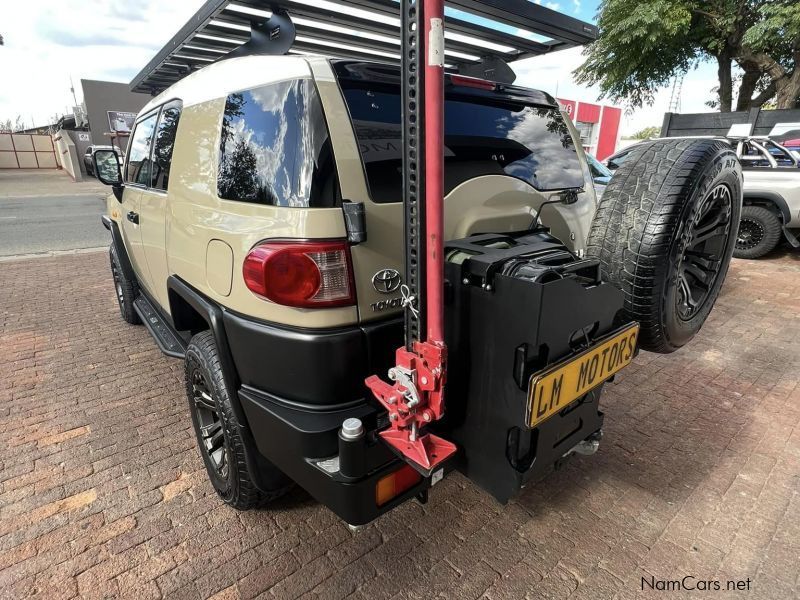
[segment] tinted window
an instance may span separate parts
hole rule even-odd
[[[523,180],[539,190],[550,190],[584,187],[583,172],[568,129],[557,109],[532,106],[515,101],[503,101],[451,93],[447,97],[445,105],[445,194],[469,179],[489,174],[508,175]],[[378,87],[358,81],[341,81],[357,137],[372,197],[375,202],[396,202],[401,200],[402,190],[401,158],[402,154],[400,98],[396,87],[385,85]]]
[[[338,195],[331,144],[320,101],[313,83],[308,80],[295,80],[262,87],[228,96],[223,119],[220,152],[220,168],[218,178],[218,193],[221,198],[273,205],[300,207],[327,207],[336,205]]]
[[[155,136],[155,143],[153,153],[153,167],[152,188],[167,190],[172,155],[180,113],[180,104],[171,103],[162,108]]]
[[[157,112],[137,124],[131,138],[128,151],[129,157],[125,180],[130,183],[134,183],[144,185],[150,185],[151,173],[151,161],[150,156],[153,134],[155,127],[157,116]]]

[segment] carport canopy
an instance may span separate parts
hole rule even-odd
[[[400,64],[401,59],[400,40],[400,3],[394,0],[208,0],[200,9],[156,55],[131,82],[131,91],[154,94],[159,93],[192,71],[225,57],[250,40],[252,30],[261,26],[277,11],[287,14],[296,30],[296,36],[288,54],[314,54]],[[597,38],[597,27],[527,0],[446,0],[445,59],[450,70],[473,74],[484,65],[495,65],[585,44]]]

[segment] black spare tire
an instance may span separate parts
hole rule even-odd
[[[735,244],[742,203],[742,173],[740,164],[732,148],[724,142],[707,139],[670,139],[641,143],[615,173],[605,191],[593,221],[587,247],[587,254],[600,260],[602,278],[624,292],[624,318],[641,323],[640,347],[651,352],[670,353],[685,345],[700,329],[711,311],[727,272]]]

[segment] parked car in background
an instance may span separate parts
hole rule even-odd
[[[795,139],[788,139],[783,142],[782,145],[793,153],[796,158],[800,159],[800,137]]]
[[[588,165],[590,169],[591,175],[595,190],[596,196],[598,200],[602,197],[606,187],[613,175],[613,173],[593,155],[587,153],[586,156]]]
[[[800,232],[800,158],[787,147],[765,136],[753,136],[743,138],[725,137],[715,138],[730,144],[735,150],[742,163],[744,179],[744,202],[734,256],[738,258],[758,258],[767,254],[776,248],[783,237],[795,248],[800,248],[797,236]],[[651,140],[628,147],[606,159],[605,163],[612,172],[618,168],[630,157],[642,150]]]
[[[96,176],[92,159],[94,151],[103,149],[107,150],[111,149],[116,151],[122,161],[125,155],[123,151],[115,146],[105,145],[91,145],[87,147],[83,156],[83,162],[87,175]]]

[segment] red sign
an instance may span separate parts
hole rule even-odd
[[[571,119],[575,120],[576,106],[576,101],[570,100],[566,100],[558,98],[557,100],[562,110],[566,112],[570,117]]]

